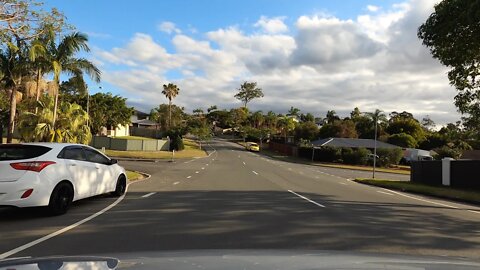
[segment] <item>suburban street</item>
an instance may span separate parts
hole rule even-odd
[[[76,227],[16,253],[11,257],[26,256],[67,255],[99,255],[166,250],[207,249],[283,249],[360,251],[364,252],[463,257],[480,260],[480,211],[479,207],[386,190],[381,188],[366,186],[349,180],[355,177],[368,177],[371,173],[306,165],[281,161],[246,151],[239,145],[225,141],[213,140],[208,157],[195,159],[154,162],[122,161],[121,165],[128,169],[141,171],[150,174],[150,178],[130,185],[124,199],[107,211]],[[66,215],[46,218],[39,209],[0,210],[0,254],[4,253],[73,224],[105,208],[117,200],[107,195],[76,202]],[[377,178],[389,178],[390,174],[379,173]],[[409,176],[396,176],[401,180],[406,180]]]

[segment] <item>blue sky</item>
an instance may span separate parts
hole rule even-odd
[[[172,82],[178,84],[182,92],[173,102],[185,107],[187,111],[215,104],[228,109],[240,105],[233,97],[238,86],[244,80],[256,80],[264,90],[265,98],[251,103],[251,110],[285,112],[291,105],[320,116],[332,109],[345,116],[356,106],[362,111],[372,111],[377,108],[390,112],[407,110],[421,118],[427,114],[440,123],[456,121],[459,116],[451,103],[455,92],[448,84],[444,68],[432,58],[416,36],[416,30],[431,12],[436,0],[365,0],[302,0],[194,1],[131,1],[55,0],[45,2],[47,7],[57,7],[79,31],[89,34],[92,51],[88,56],[99,65],[103,73],[102,88],[129,98],[129,104],[146,111],[166,101],[160,93],[162,84]],[[91,92],[99,91],[98,86],[89,82]]]

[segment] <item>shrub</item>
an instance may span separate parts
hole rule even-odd
[[[388,137],[388,138],[387,142],[391,144],[406,148],[414,148],[417,146],[417,142],[415,139],[415,138],[408,134],[404,133],[400,133],[398,134],[394,134]]]
[[[174,151],[172,150],[179,151],[184,150],[184,144],[182,138],[180,136],[176,136],[171,139],[170,147],[170,151]]]
[[[437,153],[434,157],[435,159],[440,160],[447,157],[458,159],[461,155],[462,154],[461,150],[455,148],[451,148],[447,146],[444,146],[433,150]]]
[[[377,149],[377,155],[378,157],[375,164],[381,167],[386,167],[399,164],[400,161],[403,156],[403,150],[399,148],[390,149],[385,148],[381,148]],[[373,163],[372,159],[369,163]]]
[[[368,160],[368,156],[370,153],[370,151],[364,148],[353,149],[349,148],[346,148],[342,149],[342,159],[345,164],[358,165],[364,165],[366,164]]]
[[[341,158],[341,156],[340,149],[332,147],[322,147],[319,149],[315,149],[315,155],[314,159],[318,161],[325,162],[334,162]]]

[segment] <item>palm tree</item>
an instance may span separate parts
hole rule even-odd
[[[162,94],[164,94],[169,101],[169,123],[169,129],[171,126],[171,115],[172,99],[176,97],[179,93],[180,90],[177,85],[170,83],[167,85],[163,84],[163,89]]]
[[[265,123],[267,124],[268,128],[275,129],[276,129],[277,125],[278,119],[277,115],[272,111],[269,111],[265,117]]]
[[[255,111],[250,117],[252,123],[255,128],[260,128],[262,126],[265,119],[265,118],[262,111]]]
[[[84,58],[76,58],[75,54],[82,51],[88,52],[90,50],[87,43],[88,39],[86,35],[78,32],[76,32],[63,37],[58,45],[56,44],[54,39],[51,39],[47,46],[46,54],[44,55],[44,59],[47,64],[48,70],[46,71],[53,74],[53,80],[56,87],[54,95],[53,124],[54,126],[57,119],[57,112],[59,91],[60,77],[61,73],[65,72],[67,74],[79,77],[83,77],[84,72],[88,74],[93,81],[100,82],[101,72],[93,63]]]
[[[48,142],[63,142],[88,144],[90,142],[92,135],[86,123],[89,117],[80,105],[66,102],[62,102],[58,109],[58,116],[55,124],[53,123],[54,115],[54,97],[43,97],[39,102],[39,108],[38,113],[24,112],[20,117],[18,130],[23,140],[29,142],[33,141]]]
[[[7,143],[11,143],[13,138],[13,132],[15,127],[16,109],[17,101],[21,99],[21,93],[18,92],[23,78],[29,75],[29,66],[28,57],[25,57],[26,53],[23,44],[17,43],[17,47],[11,43],[8,43],[6,50],[0,50],[0,74],[2,72],[1,83],[9,93],[10,111],[9,109],[10,114],[8,122]]]
[[[376,108],[375,112],[367,113],[365,113],[365,115],[374,121],[375,127],[375,133],[374,137],[375,143],[374,149],[373,166],[373,176],[371,177],[375,178],[376,159],[377,157],[377,135],[378,137],[377,131],[378,121],[386,121],[386,115],[381,110],[377,109]]]

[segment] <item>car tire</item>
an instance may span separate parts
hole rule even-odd
[[[126,185],[127,187],[126,180],[126,179],[124,175],[120,175],[118,179],[117,180],[116,187],[114,192],[112,192],[112,195],[116,197],[122,196],[126,191]]]
[[[61,215],[66,213],[70,207],[73,200],[73,196],[74,194],[72,186],[69,184],[64,182],[57,185],[52,192],[49,203],[48,208],[50,215]]]

